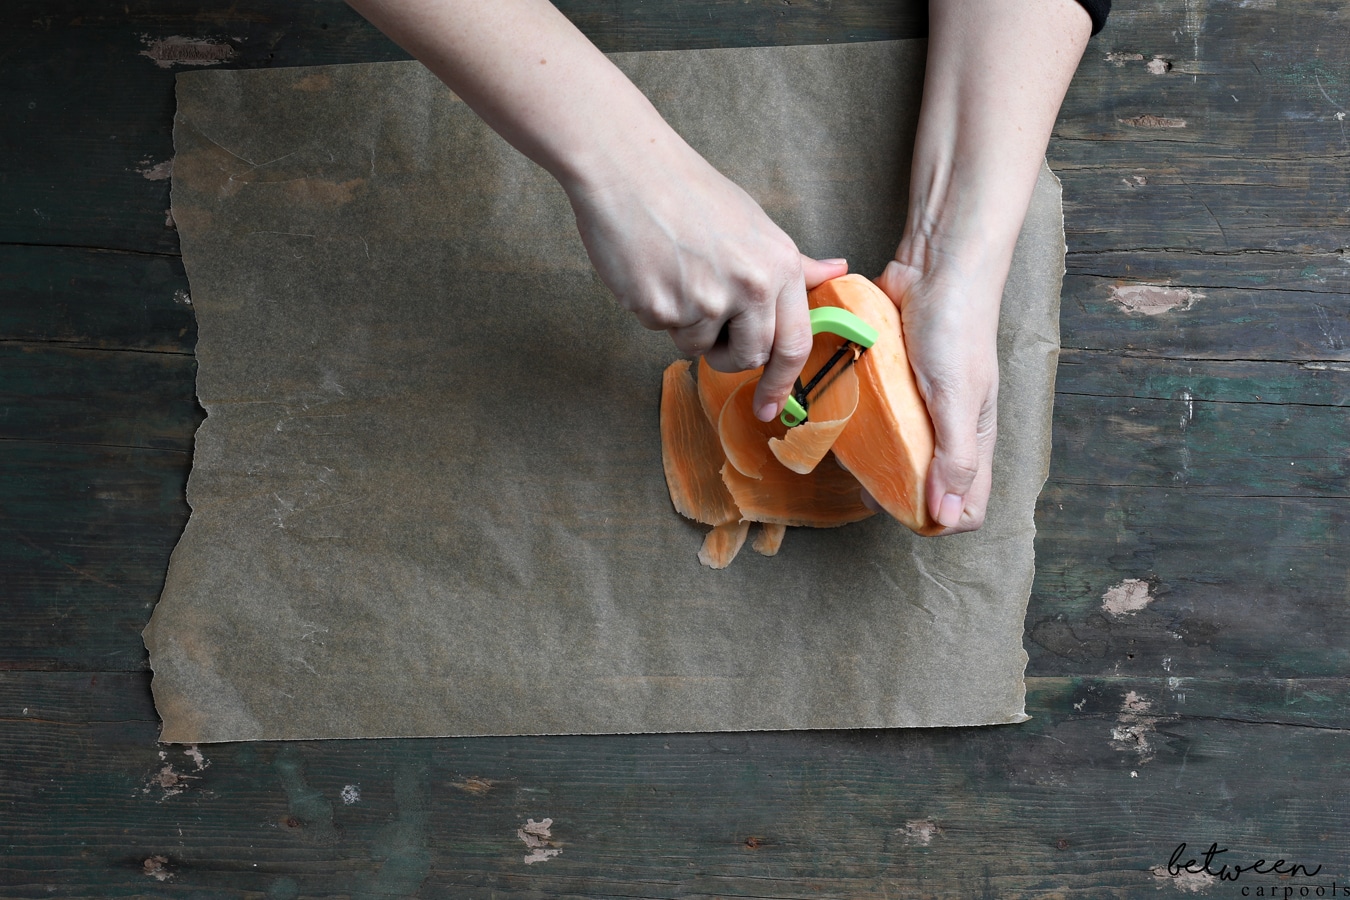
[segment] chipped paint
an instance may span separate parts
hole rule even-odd
[[[1117,119],[1122,124],[1144,128],[1183,128],[1187,127],[1186,119],[1171,117],[1164,117],[1148,114],[1131,117]]]
[[[494,780],[477,777],[468,777],[464,781],[458,782],[451,782],[449,786],[470,794],[477,796],[483,796],[487,794],[496,783]]]
[[[173,796],[183,792],[185,788],[184,782],[185,777],[176,771],[171,764],[165,764],[159,771],[152,776],[143,793],[148,793],[153,786],[157,786],[164,790],[164,797]]]
[[[943,829],[931,819],[915,820],[906,823],[900,831],[904,836],[906,844],[916,844],[922,846],[929,846],[935,836],[943,835]]]
[[[143,35],[142,39],[147,47],[138,54],[153,60],[158,67],[168,68],[174,65],[194,65],[198,66],[217,65],[233,58],[238,52],[227,43],[215,40],[189,37],[178,35],[155,39]]]
[[[340,790],[340,797],[344,805],[352,805],[360,801],[360,794],[359,785],[353,784],[347,784]]]
[[[1149,870],[1156,878],[1169,880],[1179,889],[1192,893],[1198,893],[1206,890],[1217,882],[1216,878],[1204,872],[1197,872],[1181,871],[1174,875],[1169,872],[1167,866],[1154,866]]]
[[[154,181],[167,180],[171,179],[173,171],[173,157],[151,165],[149,159],[142,159],[141,167],[135,170],[147,180]]]
[[[1132,52],[1110,52],[1103,59],[1117,67],[1123,67],[1127,61],[1142,61],[1144,58],[1142,53]]]
[[[1111,288],[1110,300],[1118,304],[1128,313],[1135,313],[1150,316],[1155,316],[1175,310],[1186,311],[1205,296],[1203,293],[1186,288],[1144,284],[1119,284]]]
[[[204,756],[196,744],[188,744],[182,753],[193,761],[196,771],[202,771],[210,766],[210,762]]]
[[[1171,398],[1184,404],[1184,405],[1178,418],[1180,430],[1185,431],[1188,426],[1193,423],[1195,417],[1194,408],[1194,396],[1190,390],[1183,389]]]
[[[1172,66],[1171,62],[1161,57],[1154,56],[1146,65],[1145,68],[1150,74],[1157,75],[1163,75],[1167,73],[1171,70]]]
[[[561,854],[563,850],[555,845],[551,832],[553,821],[550,817],[537,822],[531,818],[517,830],[517,836],[530,852],[522,859],[527,865],[545,861]]]
[[[1151,742],[1159,717],[1147,715],[1153,704],[1133,690],[1125,694],[1117,721],[1110,734],[1110,741],[1113,748],[1123,752],[1132,752],[1137,754],[1139,763],[1149,762],[1156,754]],[[1137,777],[1137,773],[1132,773],[1132,777]]]
[[[167,867],[169,861],[167,857],[160,855],[156,855],[146,858],[143,862],[143,874],[163,883],[173,877]]]
[[[1155,599],[1150,593],[1148,582],[1140,579],[1127,579],[1108,589],[1102,597],[1102,609],[1110,615],[1117,618],[1138,613],[1144,609]]]
[[[1192,37],[1193,49],[1193,59],[1198,62],[1200,54],[1199,50],[1200,36],[1205,26],[1206,10],[1199,0],[1185,0],[1185,18],[1184,31]]]
[[[148,794],[157,789],[161,792],[157,802],[182,794],[187,791],[194,780],[198,780],[199,776],[191,775],[177,770],[173,764],[167,761],[167,753],[163,750],[159,750],[159,758],[162,764],[159,769],[151,774],[141,792],[143,794]],[[206,765],[200,765],[197,770],[205,769]]]

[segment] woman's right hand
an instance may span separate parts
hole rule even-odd
[[[620,162],[594,186],[580,187],[566,184],[581,236],[595,268],[620,303],[646,328],[666,331],[680,350],[692,356],[704,355],[714,369],[733,372],[765,366],[753,403],[758,418],[767,421],[778,415],[813,345],[805,291],[848,270],[844,260],[817,261],[800,254],[795,245],[747,193],[718,172],[672,131],[645,146],[643,158]]]

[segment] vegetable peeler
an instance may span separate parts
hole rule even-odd
[[[824,332],[844,337],[845,341],[823,366],[805,384],[798,378],[780,416],[781,423],[790,428],[804,423],[808,417],[809,395],[842,359],[844,369],[853,364],[857,355],[854,350],[864,351],[874,344],[878,336],[877,331],[855,314],[838,307],[826,306],[810,310],[812,336]]]

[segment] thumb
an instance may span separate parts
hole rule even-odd
[[[930,515],[946,529],[962,524],[963,515],[969,516],[969,526],[977,528],[982,524],[991,476],[992,448],[996,427],[996,405],[992,389],[986,397],[971,395],[959,397],[940,391],[928,406],[933,421],[936,443],[934,457],[927,477],[927,499]]]
[[[847,274],[848,268],[847,260],[840,258],[818,260],[802,255],[801,262],[805,283],[805,287],[808,291],[831,279]]]

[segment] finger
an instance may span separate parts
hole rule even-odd
[[[666,329],[668,334],[678,349],[687,355],[693,357],[712,354],[719,345],[719,338],[723,332],[723,321],[715,319],[706,319],[687,326]]]
[[[710,365],[719,371],[734,372],[749,370],[764,365],[772,352],[773,338],[773,306],[765,303],[758,306],[748,306],[728,319],[713,345],[705,354]]]
[[[802,255],[801,262],[806,290],[811,290],[824,282],[848,273],[848,265],[846,260],[841,258],[818,260]]]
[[[757,388],[753,402],[757,417],[764,421],[770,421],[779,413],[811,350],[810,318],[803,293],[828,280],[848,273],[847,261],[841,258],[818,260],[800,254],[804,290],[799,294],[794,283],[781,294],[776,308],[775,331],[770,358]]]
[[[928,406],[934,424],[936,448],[927,481],[927,496],[930,515],[948,530],[965,531],[977,529],[983,523],[991,483],[993,448],[996,430],[996,388],[991,388],[983,399],[937,395]]]
[[[771,323],[766,317],[747,311],[727,322],[719,340],[705,354],[711,367],[720,371],[742,371],[759,367],[773,354],[774,336]],[[816,260],[800,254],[805,289],[809,290],[830,279],[847,274],[847,262],[843,259]]]
[[[775,309],[771,353],[752,400],[756,416],[762,421],[770,421],[778,415],[811,350],[812,338],[808,308],[806,301],[804,282],[793,279],[780,293]]]

